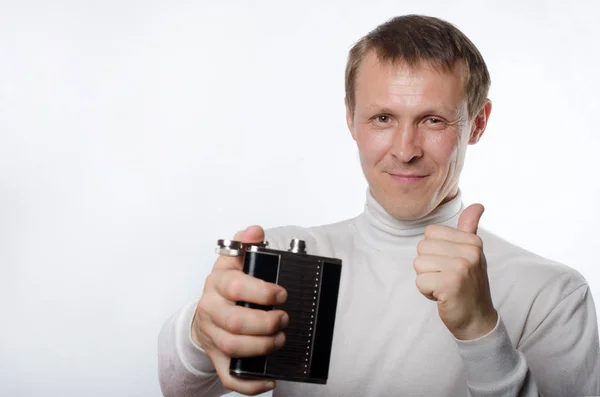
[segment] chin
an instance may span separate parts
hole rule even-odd
[[[388,195],[384,194],[381,200],[376,197],[381,204],[386,210],[391,215],[397,219],[406,221],[415,220],[426,216],[435,208],[431,204],[431,200],[423,194],[415,195],[406,194]]]
[[[436,207],[435,196],[435,188],[432,192],[431,186],[407,187],[398,188],[398,186],[380,185],[375,185],[376,187],[372,190],[374,197],[384,208],[388,213],[397,219],[409,221],[419,219],[424,217],[431,213]]]

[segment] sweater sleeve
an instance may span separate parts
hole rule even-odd
[[[525,335],[515,349],[503,322],[500,316],[495,329],[487,335],[472,341],[456,341],[460,354],[464,361],[469,392],[472,397],[502,396],[511,397],[576,397],[600,395],[600,354],[597,319],[593,300],[586,283],[570,292],[554,306],[532,333]]]
[[[459,352],[464,362],[469,396],[476,397],[535,397],[539,395],[535,380],[531,378],[524,354],[514,348],[504,324],[499,314],[496,327],[488,334],[478,339],[469,341],[456,340]]]
[[[197,301],[194,301],[185,306],[166,321],[159,334],[158,341],[158,367],[159,383],[164,397],[190,397],[194,396],[213,397],[221,396],[230,392],[222,384],[210,359],[202,349],[193,342],[190,331]]]

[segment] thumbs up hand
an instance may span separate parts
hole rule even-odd
[[[417,273],[416,286],[425,297],[437,302],[439,316],[448,329],[459,340],[472,340],[485,335],[495,328],[498,317],[491,298],[487,270],[487,265],[483,250],[483,243],[477,232],[479,221],[485,209],[481,204],[473,204],[464,210],[459,217],[457,228],[440,225],[431,225],[426,228],[424,238],[417,246],[417,256],[414,261],[414,267]]]

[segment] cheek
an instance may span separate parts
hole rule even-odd
[[[357,131],[357,143],[360,153],[361,159],[367,164],[373,166],[380,162],[385,156],[389,150],[392,140],[392,132],[381,131],[373,132],[365,129]]]
[[[458,160],[459,156],[459,139],[455,133],[445,134],[442,133],[438,134],[432,134],[428,136],[424,144],[424,150],[428,155],[431,160],[443,168],[450,166]]]

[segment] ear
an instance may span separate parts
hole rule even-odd
[[[354,128],[354,123],[351,108],[350,110],[347,98],[345,98],[346,120],[347,126],[353,138],[356,142],[356,138]]]
[[[491,113],[492,107],[491,100],[487,99],[485,104],[474,119],[469,140],[469,144],[473,145],[479,141],[485,130]]]

